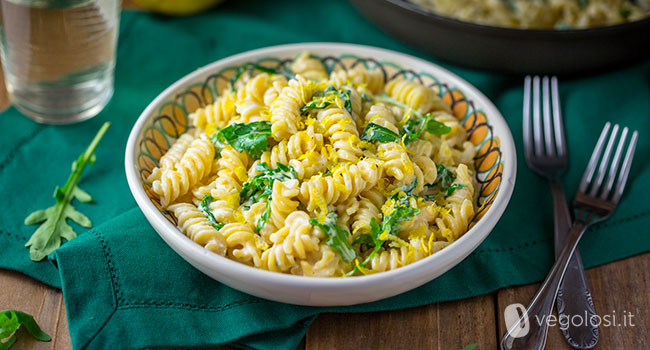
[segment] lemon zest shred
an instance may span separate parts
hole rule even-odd
[[[360,265],[358,259],[355,259],[355,265],[358,270],[359,271],[365,275],[373,274],[377,272],[376,271],[364,267]]]
[[[257,248],[258,249],[263,252],[269,249],[270,247],[268,243],[263,240],[259,234],[254,234],[255,244]]]
[[[207,135],[211,135],[215,133],[217,131],[216,124],[214,123],[207,123],[205,126],[205,131]]]
[[[386,216],[390,215],[396,211],[395,205],[396,203],[394,199],[388,199],[382,206],[381,210],[384,215]]]
[[[248,220],[246,218],[243,214],[241,208],[240,208],[236,210],[235,211],[233,215],[233,219],[237,222],[244,224],[249,224]]]
[[[453,242],[455,239],[453,235],[453,232],[448,228],[444,228],[441,233],[447,240],[449,242]]]

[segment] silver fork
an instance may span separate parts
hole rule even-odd
[[[575,251],[580,239],[588,227],[609,218],[614,211],[620,199],[627,181],[638,137],[638,132],[634,131],[629,143],[622,163],[623,152],[629,131],[627,127],[623,130],[610,165],[610,160],[618,134],[619,126],[607,123],[600,136],[582,179],[573,203],[575,217],[564,246],[550,272],[524,314],[508,331],[502,340],[501,345],[502,350],[520,349],[531,350],[540,350],[544,348],[548,332],[548,318],[552,313],[553,306],[559,287],[569,262]],[[608,179],[603,183],[606,175]],[[607,136],[612,128],[611,135]]]
[[[568,164],[567,149],[559,96],[557,78],[526,76],[524,84],[523,134],[526,163],[536,173],[549,181],[552,190],[554,210],[554,233],[555,253],[556,259],[562,249],[571,224],[571,218],[564,191],[558,179],[566,171]],[[589,319],[596,314],[591,295],[589,290],[579,252],[577,249],[570,261],[556,299],[559,319],[570,320],[571,315],[586,315]],[[586,322],[576,325],[570,323],[560,329],[569,344],[576,349],[592,349],[598,341],[598,325]],[[532,92],[532,119],[531,116],[531,90]]]

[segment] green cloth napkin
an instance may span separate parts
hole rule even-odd
[[[122,349],[165,346],[190,347],[229,343],[242,348],[261,349],[295,348],[315,315],[321,312],[362,312],[396,309],[484,294],[506,286],[531,283],[544,278],[553,261],[552,238],[552,206],[548,185],[527,169],[519,151],[516,188],[507,211],[485,242],[458,266],[437,279],[413,291],[375,303],[339,308],[300,307],[267,301],[233,290],[201,274],[170,250],[149,225],[132,198],[124,177],[123,160],[127,136],[138,115],[157,94],[182,76],[213,61],[243,51],[278,44],[309,41],[347,42],[378,46],[437,61],[384,34],[365,19],[345,0],[319,2],[316,8],[310,1],[229,1],[210,12],[188,18],[167,18],[147,13],[127,12],[122,14],[113,100],[101,114],[86,122],[65,126],[36,125],[12,108],[0,115],[0,179],[3,208],[0,212],[0,267],[21,271],[48,284],[63,289],[73,347],[80,349]],[[563,182],[571,198],[601,129],[607,119],[638,129],[641,134],[626,193],[613,218],[590,229],[580,246],[585,266],[591,267],[650,250],[647,228],[650,224],[650,205],[646,199],[650,189],[650,61],[637,66],[586,77],[561,80],[560,86],[568,137],[571,168]],[[53,253],[56,266],[47,262],[31,263],[25,243],[37,226],[23,226],[23,219],[33,211],[51,206],[53,186],[65,183],[72,161],[83,151],[104,120],[114,123],[96,150],[97,164],[87,168],[80,185],[95,198],[95,203],[75,205],[95,223],[90,231],[72,224],[80,236]],[[523,78],[469,70],[442,63],[486,94],[508,119],[518,150],[523,149],[521,141],[521,107]]]

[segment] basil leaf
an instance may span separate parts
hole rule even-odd
[[[371,122],[366,127],[363,132],[361,139],[365,141],[371,142],[376,141],[383,143],[390,142],[399,142],[400,138],[399,135],[389,129],[379,125]]]
[[[215,199],[210,195],[205,195],[198,207],[199,210],[207,217],[208,221],[215,229],[220,230],[225,224],[217,221],[210,209],[210,205]]]
[[[247,124],[243,123],[234,123],[223,129],[215,135],[210,137],[217,150],[223,149],[220,144],[227,143],[240,152],[247,151],[252,159],[259,159],[261,155],[268,147],[267,137],[271,137],[271,123],[267,121],[258,121]]]
[[[344,261],[351,263],[356,257],[356,252],[352,248],[348,242],[349,232],[336,224],[337,220],[337,215],[333,212],[327,215],[323,224],[319,223],[316,219],[311,219],[310,224],[318,227],[325,232],[328,236],[326,243],[340,254]]]

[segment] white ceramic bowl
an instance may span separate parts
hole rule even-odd
[[[135,199],[148,220],[164,241],[183,258],[205,274],[231,287],[262,298],[293,304],[320,306],[348,305],[370,302],[399,294],[417,287],[441,275],[466,258],[489,234],[505,210],[514,187],[516,171],[515,148],[509,128],[498,110],[482,93],[461,78],[434,64],[414,57],[387,50],[357,45],[328,43],[306,43],[271,47],[243,53],[217,61],[189,74],[172,85],[155,98],[139,117],[132,130],[126,147],[125,164],[128,183]],[[372,275],[342,278],[320,278],[296,276],[271,272],[251,267],[212,253],[190,240],[175,225],[175,218],[161,209],[146,179],[159,158],[178,135],[187,129],[187,115],[200,106],[211,102],[239,67],[247,62],[288,67],[289,62],[305,49],[322,60],[327,67],[350,67],[355,64],[365,64],[371,69],[383,69],[388,78],[398,74],[436,88],[471,135],[470,139],[478,148],[477,179],[481,184],[479,204],[483,204],[473,225],[468,232],[447,247],[429,257],[398,269]]]

